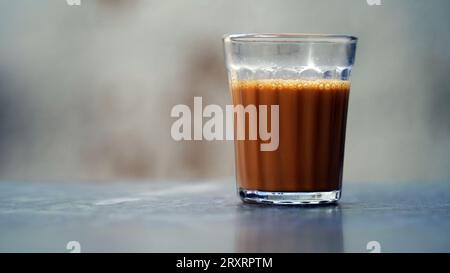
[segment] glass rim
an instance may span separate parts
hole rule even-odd
[[[223,36],[223,41],[226,43],[356,43],[358,39],[356,36],[347,35],[327,34],[318,34],[296,33],[241,33],[237,34],[227,34]]]

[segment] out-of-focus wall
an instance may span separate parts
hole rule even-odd
[[[21,179],[96,180],[157,177],[209,177],[232,176],[234,171],[233,148],[232,142],[174,142],[170,136],[170,128],[174,119],[170,118],[170,109],[176,104],[193,104],[193,96],[201,95],[205,104],[230,104],[223,61],[221,38],[224,33],[249,32],[296,32],[352,34],[360,38],[353,78],[348,121],[344,179],[368,181],[383,180],[450,180],[450,7],[450,2],[445,0],[381,0],[382,6],[370,6],[363,0],[335,1],[331,0],[279,1],[274,0],[218,1],[183,0],[155,1],[81,0],[81,6],[68,6],[65,0],[34,1],[30,0],[0,0],[0,179]]]

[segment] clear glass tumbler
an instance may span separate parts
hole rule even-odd
[[[235,34],[224,37],[225,56],[233,105],[236,172],[237,187],[241,199],[246,202],[277,204],[315,204],[332,203],[338,201],[341,195],[347,113],[350,85],[349,79],[354,61],[357,38],[352,36],[338,35],[292,34]]]

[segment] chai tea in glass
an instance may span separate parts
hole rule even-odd
[[[354,36],[299,34],[237,34],[224,37],[226,62],[233,105],[247,109],[251,106],[257,109],[262,106],[267,108],[276,107],[277,111],[266,111],[267,117],[259,111],[245,111],[234,116],[236,176],[238,192],[244,202],[276,204],[321,204],[337,202],[341,195],[347,113],[350,87],[349,79],[354,60],[357,40]],[[277,149],[260,149],[269,141],[259,136],[255,139],[248,139],[252,126],[257,130],[264,126],[277,135]],[[242,129],[245,133],[246,139],[236,138],[237,129]]]

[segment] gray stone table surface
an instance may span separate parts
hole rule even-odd
[[[233,179],[213,181],[154,181],[99,183],[0,182],[0,252],[68,252],[66,246],[69,241],[80,242],[82,252],[311,252],[368,252],[367,245],[369,241],[378,241],[382,252],[450,252],[450,183],[425,182],[421,183],[366,183],[344,182],[343,197],[338,205],[321,207],[278,207],[244,204],[236,197]]]

